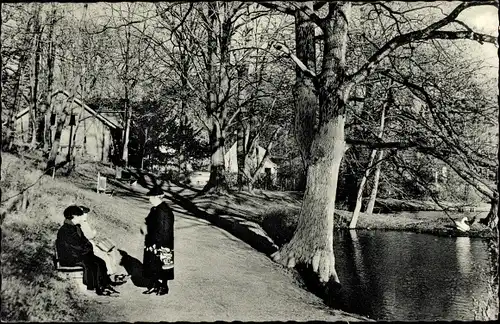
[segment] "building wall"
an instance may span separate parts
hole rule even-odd
[[[237,144],[235,143],[231,147],[227,153],[226,151],[225,160],[225,166],[227,171],[233,173],[238,173],[237,152]],[[266,150],[258,145],[256,155],[255,153],[256,158],[252,162],[252,168],[256,168],[263,158],[265,154]],[[271,175],[275,176],[277,172],[277,168],[275,163],[274,163],[268,159],[265,163],[264,167],[260,173],[264,173],[266,169],[271,169]]]
[[[16,132],[14,142],[16,143],[14,144],[29,143],[31,139],[31,135],[29,130],[30,128],[29,122],[30,123],[29,113],[27,113],[20,118],[15,120],[15,128]]]
[[[87,160],[102,161],[107,162],[109,159],[110,145],[112,145],[111,132],[108,126],[79,105],[75,103],[70,108],[71,113],[75,115],[75,126],[73,126],[73,135],[76,135],[72,143],[76,150],[76,156]],[[31,139],[29,132],[29,126],[30,118],[29,113],[27,113],[16,120],[16,137],[18,143],[28,143]],[[70,124],[70,117],[66,118],[65,126],[61,134],[61,138],[59,152],[60,155],[65,156],[67,155],[71,130]],[[54,107],[55,111],[61,111],[65,100],[59,100],[65,95],[59,94],[54,101]],[[51,136],[52,140],[54,140],[56,128],[55,124],[54,126],[50,126]],[[50,125],[50,117],[48,117],[47,125]]]

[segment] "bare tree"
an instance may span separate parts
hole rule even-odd
[[[351,98],[353,88],[374,72],[381,62],[397,49],[414,43],[432,39],[470,39],[478,41],[495,43],[496,39],[490,36],[469,31],[449,30],[442,30],[442,28],[451,26],[461,12],[470,7],[488,4],[495,6],[495,2],[482,1],[471,3],[463,3],[457,6],[443,18],[417,29],[407,26],[410,31],[400,32],[376,50],[361,67],[352,73],[347,72],[346,51],[348,43],[349,26],[352,19],[352,2],[334,2],[330,3],[318,2],[316,7],[310,2],[306,4],[266,2],[262,4],[288,14],[295,14],[298,9],[306,14],[322,32],[323,46],[321,72],[317,74],[297,59],[297,63],[317,84],[319,108],[319,117],[316,125],[308,161],[307,180],[306,189],[297,228],[290,242],[283,246],[274,256],[275,260],[290,267],[300,263],[311,266],[312,270],[318,274],[321,282],[333,281],[340,282],[335,269],[335,261],[333,251],[333,222],[338,175],[341,163],[346,147],[344,128],[346,116],[346,108]],[[325,6],[329,8],[323,17],[315,10]]]
[[[370,155],[369,162],[362,177],[357,194],[356,203],[349,226],[350,229],[355,229],[359,215],[362,205],[363,193],[366,182],[372,170],[375,165],[375,159],[377,154],[377,150],[373,149]],[[378,137],[381,141],[383,136],[385,124],[386,114],[386,110],[389,106],[393,100],[392,98],[392,94],[389,83],[389,92],[387,100],[383,104],[380,119],[380,123]]]

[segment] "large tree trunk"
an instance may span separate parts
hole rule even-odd
[[[305,169],[307,168],[310,152],[311,143],[314,137],[318,100],[315,91],[315,86],[313,80],[309,77],[298,67],[296,67],[296,81],[293,90],[295,109],[295,117],[294,121],[295,133],[295,137],[298,144]],[[302,10],[296,10],[295,15],[295,26],[296,54],[297,58],[301,60],[309,70],[315,71],[316,67],[315,36],[315,26],[308,17]],[[301,6],[312,8],[312,1],[301,3]]]
[[[298,226],[290,242],[286,244],[273,256],[275,260],[290,267],[300,264],[311,266],[313,271],[318,274],[319,281],[324,283],[332,280],[338,283],[339,279],[335,269],[335,259],[333,251],[333,236],[335,200],[340,165],[346,148],[344,131],[345,121],[345,107],[351,88],[343,85],[346,70],[345,59],[347,43],[348,20],[351,14],[351,2],[337,2],[329,4],[331,18],[323,23],[324,45],[324,54],[322,72],[318,81],[320,86],[319,93],[320,116],[318,130],[315,134],[311,147],[307,178],[306,189],[299,218]]]
[[[306,188],[297,228],[290,242],[282,247],[283,248],[272,257],[277,261],[289,267],[293,267],[300,263],[311,265],[314,272],[318,273],[321,282],[326,282],[332,279],[336,282],[340,282],[335,269],[335,260],[333,250],[333,236],[335,203],[338,175],[345,148],[344,133],[345,117],[339,117],[330,121],[321,128],[312,145],[311,154],[311,162],[308,168]]]
[[[378,157],[376,161],[376,169],[374,175],[373,184],[368,204],[366,209],[365,212],[367,215],[372,215],[375,204],[378,191],[378,188],[381,171],[381,166],[384,154],[384,150],[380,150]]]
[[[208,18],[210,26],[207,29],[208,38],[207,45],[207,54],[208,60],[207,65],[207,115],[211,116],[212,129],[210,133],[211,159],[211,170],[209,180],[203,191],[214,190],[215,192],[228,190],[229,186],[225,174],[225,148],[224,150],[227,115],[227,110],[224,103],[230,89],[228,73],[228,67],[230,62],[229,51],[231,32],[231,20],[226,21],[226,17],[227,3],[221,3],[219,7],[214,1],[208,4]],[[217,30],[220,36],[217,38]]]

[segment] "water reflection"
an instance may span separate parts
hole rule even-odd
[[[342,279],[343,288],[340,306],[345,310],[369,316],[377,319],[396,320],[473,320],[472,309],[473,305],[472,297],[480,299],[488,284],[482,279],[487,271],[489,261],[485,242],[480,239],[435,237],[430,235],[399,232],[367,231],[336,232],[335,251],[339,275]]]
[[[456,253],[458,268],[462,276],[469,274],[472,268],[472,261],[471,242],[469,237],[459,237],[455,239],[456,247]]]

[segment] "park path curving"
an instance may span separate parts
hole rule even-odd
[[[116,217],[126,218],[127,228],[116,225],[112,226],[102,222],[98,225],[103,227],[102,232],[111,237],[117,244],[118,248],[128,253],[123,260],[126,269],[134,276],[127,283],[117,288],[121,294],[117,297],[102,297],[82,291],[92,303],[92,309],[83,320],[104,321],[124,321],[128,322],[143,321],[275,321],[306,321],[313,320],[336,321],[355,321],[363,318],[330,309],[323,305],[319,298],[299,287],[294,281],[293,275],[273,262],[265,255],[257,251],[225,231],[212,225],[207,221],[195,217],[178,206],[172,205],[175,212],[175,280],[170,283],[170,293],[164,296],[144,295],[140,274],[142,257],[143,241],[138,229],[150,207],[147,202],[136,195],[128,197],[124,194],[112,199],[123,209],[123,214]],[[137,193],[144,192],[143,188],[132,190]]]

